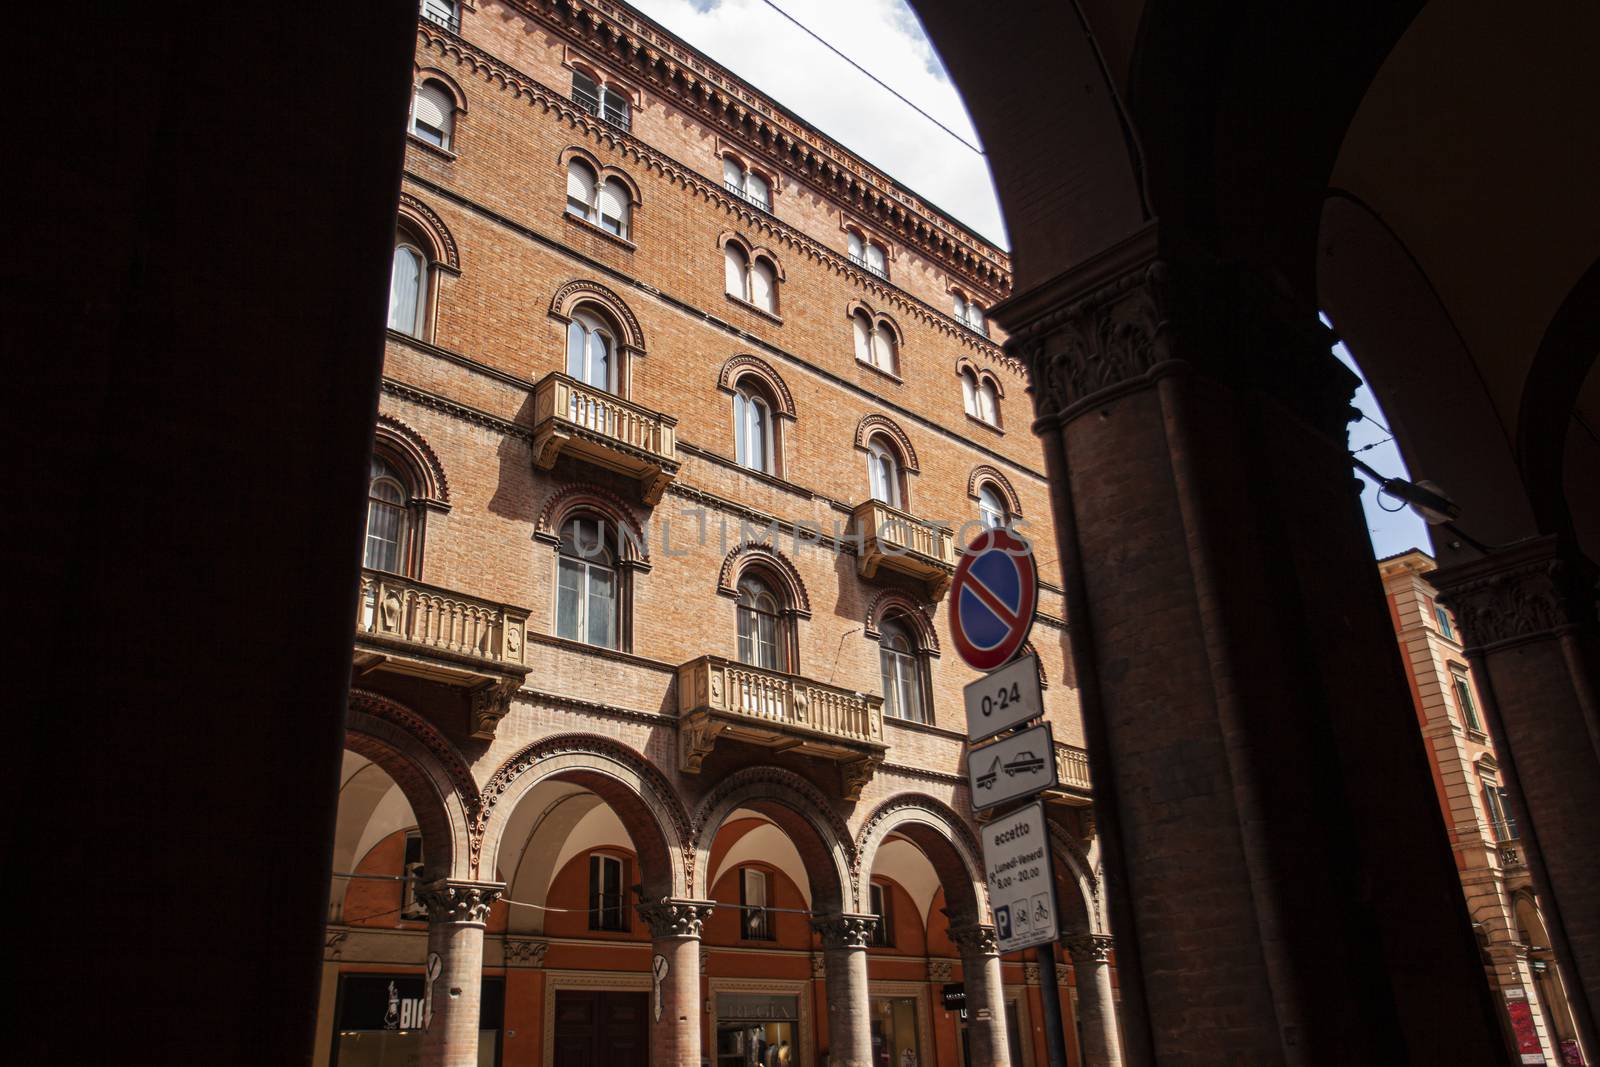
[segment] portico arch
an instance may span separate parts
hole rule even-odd
[[[867,819],[856,838],[857,882],[864,887],[871,876],[880,847],[891,834],[907,839],[917,846],[933,867],[944,890],[947,913],[953,926],[988,922],[988,906],[981,853],[976,839],[962,818],[942,802],[923,794],[900,794],[881,803]]]
[[[685,861],[690,825],[667,779],[644,756],[617,742],[597,736],[566,734],[535,741],[507,760],[484,787],[484,800],[478,823],[481,840],[481,870],[489,874],[498,870],[507,828],[520,803],[541,783],[558,781],[575,784],[599,797],[616,812],[632,838],[640,866],[641,890],[645,900],[685,897],[690,881]]]
[[[402,791],[415,816],[423,841],[425,866],[430,878],[468,878],[473,868],[472,830],[480,793],[463,759],[448,740],[424,719],[392,700],[361,690],[352,690],[346,724],[346,747],[379,765]]]

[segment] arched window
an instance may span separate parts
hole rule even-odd
[[[615,177],[600,181],[592,167],[585,160],[573,159],[568,163],[567,211],[574,216],[596,225],[615,235],[626,239],[629,235],[631,210],[631,195],[625,184]]]
[[[864,310],[858,309],[851,314],[857,360],[892,374],[897,373],[897,340],[893,329],[883,318],[876,321]]]
[[[772,406],[765,396],[749,385],[741,384],[734,393],[735,449],[737,462],[746,467],[769,474],[776,473],[776,441]]]
[[[918,722],[927,722],[922,663],[912,630],[907,621],[900,617],[884,618],[879,627],[880,639],[880,657],[885,715]]]
[[[429,273],[427,256],[405,233],[398,233],[392,261],[391,286],[387,324],[388,328],[417,337],[423,336],[426,319]]]
[[[409,507],[411,495],[405,476],[393,465],[375,454],[370,465],[369,500],[363,566],[402,575],[407,572],[410,536]]]
[[[968,300],[960,291],[952,291],[952,315],[957,321],[987,337],[988,333],[986,321],[982,307],[975,301]]]
[[[993,381],[986,375],[981,376],[970,368],[964,368],[960,373],[965,411],[970,416],[993,426],[999,426],[998,403],[998,391]]]
[[[865,238],[854,231],[847,231],[850,261],[879,277],[887,280],[887,254],[883,246],[876,242]]]
[[[424,0],[421,5],[423,17],[454,32],[459,32],[459,19],[456,0]]]
[[[449,150],[452,138],[455,108],[455,98],[442,82],[431,80],[422,83],[415,91],[410,132],[415,136],[440,148]]]
[[[616,393],[618,377],[616,335],[609,325],[588,310],[578,310],[573,315],[568,327],[567,362],[566,374],[582,383],[597,389]]]
[[[780,601],[770,585],[756,574],[746,574],[738,584],[737,610],[738,632],[738,659],[743,663],[770,670],[787,670],[787,643]]]
[[[606,648],[618,648],[619,620],[619,575],[615,553],[602,521],[596,518],[580,517],[569,520],[562,526],[559,545],[556,608],[556,634],[560,637]]]
[[[894,450],[880,437],[874,437],[868,441],[869,485],[872,498],[896,508],[903,508],[904,497],[900,462]]]
[[[1004,526],[1008,523],[1009,517],[1002,497],[991,484],[983,484],[978,491],[978,499],[980,519],[984,526],[992,528]]]
[[[723,164],[725,188],[739,196],[746,201],[766,211],[771,211],[770,184],[763,176],[747,168],[731,157],[723,157]]]
[[[574,69],[571,95],[574,102],[590,114],[600,118],[626,131],[631,128],[631,106],[627,95],[614,86],[601,84],[585,72]]]
[[[724,245],[725,265],[725,289],[729,295],[771,313],[777,313],[777,275],[773,264],[760,254],[752,260],[738,244],[730,240]]]

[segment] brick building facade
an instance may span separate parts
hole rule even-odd
[[[1113,969],[1045,473],[1022,368],[989,334],[982,310],[1009,294],[1007,256],[631,10],[609,4],[429,3],[418,23],[414,96],[398,221],[317,1042],[318,1062],[468,1064],[644,1063],[658,1064],[1043,1064],[1043,1011],[1034,957],[996,957],[965,770],[962,687],[976,676],[952,652],[944,608],[956,550],[987,523],[1012,522],[1041,547],[1042,600],[1030,647],[1039,660],[1062,786],[1049,798],[1065,944],[1060,990],[1074,1064],[1117,1064]],[[959,982],[968,1011],[945,1007],[943,990]]]
[[[1588,1063],[1573,1018],[1565,978],[1555,961],[1546,924],[1525,857],[1525,852],[1470,663],[1453,613],[1438,601],[1438,593],[1427,579],[1437,565],[1427,553],[1414,549],[1380,560],[1380,568],[1419,723],[1430,758],[1434,784],[1489,983],[1500,1005],[1513,1062],[1556,1065]]]

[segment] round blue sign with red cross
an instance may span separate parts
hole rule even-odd
[[[951,587],[949,612],[953,644],[966,663],[976,669],[989,672],[1005,665],[1019,652],[1031,631],[1037,600],[1037,569],[1030,545],[1008,530],[996,527],[982,532],[965,551],[956,568]]]

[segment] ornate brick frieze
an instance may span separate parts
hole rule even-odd
[[[1555,537],[1536,538],[1482,560],[1432,572],[1427,579],[1439,593],[1438,600],[1452,610],[1467,650],[1481,650],[1551,634],[1572,623],[1566,605],[1571,569],[1558,555]]]
[[[548,949],[548,942],[538,940],[507,937],[504,943],[504,958],[506,967],[541,968]]]
[[[427,909],[430,923],[462,923],[481,924],[486,921],[490,908],[499,899],[505,888],[504,883],[495,883],[442,879],[418,886],[416,893],[417,898]]]
[[[938,959],[930,958],[927,962],[928,981],[941,983],[952,981],[954,961],[947,959]]]
[[[836,915],[814,918],[811,924],[820,936],[825,949],[865,949],[870,943],[877,921],[876,915],[840,913]]]
[[[703,924],[713,910],[713,902],[695,900],[664,898],[658,901],[639,903],[636,908],[654,938],[700,938]]]

